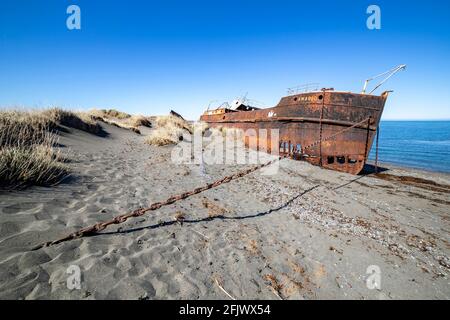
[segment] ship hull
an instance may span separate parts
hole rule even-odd
[[[200,120],[208,123],[212,127],[236,128],[244,130],[246,146],[257,149],[261,144],[261,139],[265,139],[266,151],[270,152],[277,147],[281,155],[288,155],[295,159],[305,160],[313,164],[329,169],[356,174],[361,172],[367,160],[385,104],[388,94],[384,93],[380,96],[343,92],[325,91],[298,94],[282,98],[275,107],[257,110],[233,112],[232,110],[202,114]],[[278,133],[279,138],[275,146],[272,130]]]

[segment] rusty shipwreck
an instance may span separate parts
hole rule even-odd
[[[242,99],[235,101],[232,106],[226,105],[213,110],[208,110],[204,112],[200,119],[213,127],[224,127],[240,129],[257,133],[253,135],[245,135],[245,144],[250,147],[259,145],[258,139],[267,139],[267,146],[266,151],[271,152],[272,148],[279,148],[280,155],[285,155],[297,160],[305,160],[313,164],[329,169],[356,174],[360,173],[367,161],[369,153],[376,135],[385,104],[390,91],[386,91],[379,95],[371,94],[382,84],[395,73],[404,69],[406,65],[401,65],[389,71],[367,80],[362,93],[356,93],[336,91],[331,88],[324,88],[320,90],[311,90],[303,88],[292,89],[274,107],[261,109],[251,106]],[[368,94],[366,92],[368,81],[384,75],[389,75]],[[271,129],[277,129],[278,137],[276,146],[271,138]],[[265,129],[265,135],[259,135],[260,129]]]

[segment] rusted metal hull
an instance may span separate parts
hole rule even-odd
[[[252,111],[226,112],[205,112],[199,120],[206,122],[212,127],[238,128],[250,133],[245,136],[245,144],[249,147],[257,148],[260,139],[266,139],[268,153],[273,148],[279,148],[280,154],[289,154],[293,159],[305,160],[315,165],[319,165],[325,168],[355,174],[360,173],[365,165],[384,107],[388,94],[384,92],[381,96],[321,90],[323,91],[306,93],[283,97],[275,107]],[[279,135],[279,146],[272,145],[271,129],[278,129]],[[261,134],[261,129],[268,133]]]

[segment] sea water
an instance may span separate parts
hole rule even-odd
[[[401,166],[417,168],[432,171],[450,173],[450,121],[381,121],[380,125],[379,140],[379,162],[390,163]],[[375,160],[375,139],[369,156],[369,160]]]

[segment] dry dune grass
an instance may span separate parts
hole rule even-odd
[[[88,114],[81,112],[74,112],[57,108],[33,111],[15,110],[0,111],[0,187],[15,188],[30,185],[42,185],[46,186],[55,184],[69,174],[69,168],[62,162],[65,160],[56,146],[58,139],[57,132],[63,126],[74,128],[94,134],[102,133],[102,127]]]
[[[124,122],[117,119],[111,118],[103,118],[100,120],[111,125],[113,125],[117,127],[125,129],[130,130],[138,134],[140,134],[141,133],[137,126],[129,125],[129,124]]]
[[[58,123],[65,126],[78,129],[84,131],[95,134],[99,134],[102,130],[102,127],[88,114],[84,112],[76,112],[65,110],[58,108],[52,108],[40,112],[41,116],[48,119],[54,123]]]
[[[69,174],[69,169],[63,162],[63,158],[58,148],[56,148],[58,138],[57,133],[64,126],[78,129],[98,135],[104,131],[97,120],[101,120],[139,133],[139,126],[152,126],[149,118],[142,116],[135,116],[114,110],[97,110],[90,112],[74,112],[57,108],[45,109],[47,110],[33,111],[12,110],[0,111],[0,186],[11,188],[29,185],[53,185]],[[160,145],[179,142],[186,131],[192,132],[191,126],[185,121],[172,116],[156,118],[160,126],[155,134],[149,138],[149,143]]]
[[[57,183],[69,174],[69,170],[62,162],[62,158],[59,151],[56,151],[52,146],[51,142],[45,142],[47,143],[35,146],[25,146],[5,147],[0,150],[0,186],[4,187],[15,188],[30,185],[39,185],[48,186]]]
[[[141,126],[150,127],[152,126],[151,122],[147,117],[140,115],[133,115],[132,117],[128,118],[128,124],[135,127]]]
[[[183,139],[183,130],[177,127],[160,127],[155,129],[146,140],[147,143],[151,145],[162,146],[171,144],[175,144]]]
[[[100,125],[86,113],[69,111],[58,108],[52,108],[50,109],[30,111],[20,110],[12,110],[0,111],[1,137],[1,145],[5,144],[14,145],[15,140],[18,139],[23,143],[34,144],[44,140],[47,132],[56,132],[61,125],[89,132],[95,134],[100,133],[102,129]]]
[[[103,109],[99,111],[101,112],[107,116],[110,117],[120,119],[126,119],[131,117],[131,115],[127,113],[119,111],[114,109],[110,109],[106,110],[107,109]]]
[[[155,118],[154,123],[158,126],[147,139],[146,142],[152,145],[162,146],[171,144],[175,144],[184,139],[182,134],[186,133],[193,134],[194,130],[196,132],[200,131],[202,135],[208,132],[214,135],[221,135],[224,137],[238,139],[242,134],[242,130],[233,128],[219,127],[209,127],[207,123],[203,122],[200,122],[193,125],[183,119],[171,115],[167,116],[160,116]]]
[[[57,137],[54,131],[57,125],[55,119],[49,116],[47,112],[5,111],[0,113],[0,186],[4,187],[15,188],[27,185],[50,185],[56,183],[69,174],[68,168],[62,163],[63,159],[59,151],[53,148],[57,141]]]
[[[4,111],[0,112],[0,145],[2,148],[6,146],[13,146],[25,144],[31,145],[35,144],[39,144],[45,141],[49,131],[55,130],[57,126],[56,122],[45,113],[36,111],[20,111],[12,110],[10,111]]]
[[[94,134],[103,134],[103,129],[97,120],[101,120],[139,133],[138,126],[152,126],[148,118],[141,116],[134,116],[115,110],[102,110],[91,112],[75,112],[58,108],[32,111],[12,110],[0,111],[0,186],[12,188],[30,185],[53,185],[68,175],[69,171],[59,150],[55,148],[58,138],[57,133],[64,126],[79,129]]]
[[[192,125],[187,122],[187,121],[177,117],[170,115],[168,116],[162,116],[156,117],[155,121],[159,128],[160,127],[177,127],[185,130],[189,132],[190,133],[194,132],[193,131]]]
[[[107,110],[105,109],[97,110],[99,109],[94,109],[89,112],[89,114],[93,119],[100,120],[106,123],[119,127],[133,131],[136,133],[140,134],[139,126],[151,127],[151,121],[147,117],[140,115],[132,115],[112,109]]]
[[[193,130],[192,126],[186,121],[177,117],[169,115],[171,116],[164,116],[156,117],[155,120],[157,127],[146,140],[146,143],[158,146],[162,146],[171,144],[175,144],[182,140],[183,140],[183,134],[187,132],[188,133],[192,134]]]

